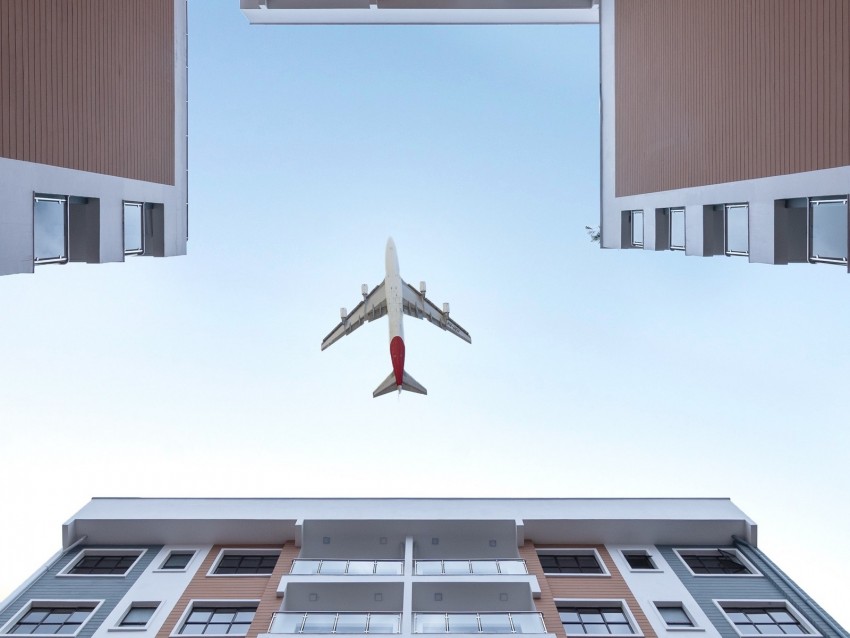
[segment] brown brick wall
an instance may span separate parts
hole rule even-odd
[[[846,108],[850,87],[850,1],[838,0],[617,0],[615,6],[615,62],[616,196],[623,196],[850,165],[850,109]]]
[[[0,153],[2,157],[165,184],[175,183],[174,2],[179,0],[1,0],[0,5]]]
[[[605,547],[600,545],[568,545],[572,548],[591,548],[596,549],[610,574],[609,578],[605,576],[584,577],[580,576],[545,576],[537,556],[537,550],[543,550],[548,546],[542,545],[535,546],[527,541],[521,550],[521,556],[526,560],[529,572],[537,576],[541,587],[541,599],[537,601],[538,609],[543,613],[548,632],[565,636],[553,598],[593,599],[620,599],[625,600],[632,614],[640,626],[641,631],[646,638],[656,638],[656,635],[632,593]],[[551,547],[564,548],[564,544]]]
[[[289,572],[293,558],[297,557],[299,551],[291,541],[281,546],[260,546],[238,545],[239,549],[271,549],[280,550],[281,554],[273,572],[270,576],[206,576],[222,549],[232,548],[236,546],[214,546],[163,625],[156,638],[167,638],[172,633],[190,601],[194,599],[233,600],[260,600],[254,620],[246,638],[255,638],[260,633],[266,633],[273,613],[279,610],[281,599],[277,597],[277,587],[282,576]]]

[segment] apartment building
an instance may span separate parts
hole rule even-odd
[[[489,635],[526,634],[554,638],[603,634],[623,638],[668,638],[692,631],[708,638],[797,635],[845,638],[849,635],[757,547],[757,525],[727,499],[107,499],[94,499],[62,526],[63,548],[1,605],[0,635],[161,638],[185,636],[271,638],[299,634]]]
[[[568,24],[599,23],[600,33],[601,156],[601,244],[602,248],[678,251],[690,256],[729,256],[767,264],[809,263],[848,266],[848,195],[850,188],[850,7],[845,0],[704,0],[680,3],[670,0],[342,0],[240,0],[243,13],[253,24]]]
[[[121,262],[133,256],[169,256],[185,254],[187,238],[187,39],[186,0],[2,0],[0,8],[0,275],[34,272],[35,266],[48,264]]]

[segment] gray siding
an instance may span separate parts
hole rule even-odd
[[[826,638],[848,638],[831,630],[808,605],[797,596],[792,595],[778,580],[773,573],[764,563],[742,548],[727,547],[730,549],[738,549],[756,568],[763,576],[693,576],[670,545],[657,547],[671,567],[719,632],[725,638],[739,638],[738,634],[721,613],[713,601],[717,599],[734,600],[786,600],[800,612]],[[687,546],[676,546],[681,550]]]
[[[5,608],[0,611],[0,628],[14,616],[31,600],[63,600],[70,599],[103,600],[103,603],[77,636],[81,638],[90,638],[96,629],[119,602],[138,578],[147,568],[162,546],[134,545],[130,546],[78,546],[66,552],[40,577]],[[100,577],[94,576],[56,577],[83,549],[120,549],[122,548],[147,549],[125,577]]]

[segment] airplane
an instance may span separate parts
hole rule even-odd
[[[427,395],[427,390],[404,370],[405,350],[402,319],[404,314],[428,321],[471,344],[470,334],[449,317],[449,304],[444,302],[442,310],[425,297],[426,290],[425,281],[421,282],[419,291],[401,279],[397,252],[394,240],[390,237],[387,241],[385,253],[385,280],[369,292],[366,283],[361,286],[362,301],[348,314],[345,307],[340,309],[341,322],[322,340],[321,349],[324,350],[342,337],[349,334],[364,324],[388,315],[390,356],[392,363],[392,373],[373,391],[373,398],[390,393],[397,388],[399,395],[402,390]]]

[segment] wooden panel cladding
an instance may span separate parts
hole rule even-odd
[[[558,549],[566,547],[578,549],[596,549],[611,576],[545,576],[536,551],[545,552],[546,546],[535,546],[527,541],[520,550],[521,556],[526,562],[529,573],[536,576],[541,588],[541,599],[536,601],[538,610],[543,613],[547,631],[560,636],[566,636],[558,615],[557,606],[553,599],[607,600],[613,599],[624,600],[640,627],[640,632],[647,638],[656,638],[656,634],[605,547],[600,545],[558,545]]]
[[[850,2],[844,0],[704,0],[684,2],[680,0],[617,0],[615,7],[615,62],[616,196],[621,196],[772,176],[850,165]]]
[[[174,57],[174,0],[1,0],[0,5],[0,156],[8,158],[166,184],[175,184],[174,139],[175,116]]]
[[[281,600],[277,595],[277,588],[283,575],[289,572],[293,560],[298,556],[299,550],[291,541],[281,546],[263,546],[246,545],[214,546],[205,559],[158,633],[156,638],[166,638],[178,630],[177,624],[191,600],[213,600],[217,601],[238,600],[259,600],[257,611],[246,638],[254,638],[261,633],[267,633],[273,613],[279,610]],[[271,575],[257,576],[207,576],[222,549],[268,549],[280,552],[280,556]]]

